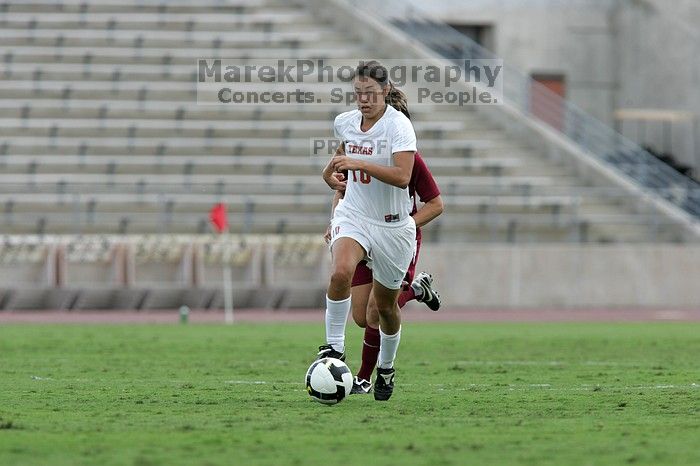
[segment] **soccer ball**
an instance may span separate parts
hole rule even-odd
[[[330,405],[338,403],[344,399],[351,391],[353,384],[353,379],[351,371],[343,361],[333,358],[323,358],[312,363],[307,372],[305,377],[306,389],[312,399],[320,403]]]

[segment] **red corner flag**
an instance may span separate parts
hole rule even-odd
[[[227,218],[226,207],[223,203],[218,203],[211,209],[209,217],[211,222],[218,233],[222,233],[224,231],[228,228]]]

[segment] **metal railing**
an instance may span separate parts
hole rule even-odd
[[[610,127],[585,112],[571,102],[554,93],[512,65],[504,62],[504,73],[503,92],[505,101],[527,117],[538,119],[558,131],[585,151],[588,155],[613,168],[645,190],[653,193],[678,207],[700,222],[700,184],[692,179],[683,175]],[[461,59],[455,63],[463,63],[463,59],[501,59],[497,55],[438,19],[402,0],[363,0],[362,8],[382,17],[388,24],[392,24],[410,40],[416,40],[445,59]],[[533,93],[537,93],[537,114],[532,110]],[[358,0],[339,0],[351,5]]]

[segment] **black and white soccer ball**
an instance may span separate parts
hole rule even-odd
[[[338,403],[344,399],[351,391],[353,384],[353,377],[351,372],[347,365],[341,360],[333,358],[324,358],[314,361],[311,365],[308,370],[305,377],[306,389],[312,399],[320,403],[331,405]]]

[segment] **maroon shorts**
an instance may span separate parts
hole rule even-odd
[[[373,277],[372,270],[367,265],[366,261],[362,260],[357,266],[352,281],[352,287],[373,283]],[[418,259],[421,244],[421,240],[416,240],[416,252],[414,257],[409,266],[404,279],[409,284],[412,282],[415,274],[415,270]]]

